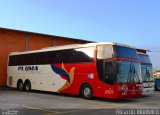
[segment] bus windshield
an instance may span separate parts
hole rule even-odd
[[[148,82],[153,81],[152,72],[152,65],[145,64],[141,64],[141,68],[142,74],[143,82]]]
[[[142,78],[139,76],[141,75],[140,70],[140,63],[135,62],[121,61],[113,61],[111,62],[105,62],[104,77],[104,79],[103,79],[106,83],[110,83],[112,84],[116,82],[119,83],[140,83],[142,82]]]
[[[120,46],[114,45],[115,46],[107,45],[109,46],[101,45],[103,46],[98,46],[97,55],[97,68],[99,76],[102,81],[107,83],[112,84],[117,82],[118,83],[140,83],[142,82],[141,73],[140,63],[139,62],[135,62],[123,60],[124,58],[129,59],[134,59],[138,61],[139,60],[138,55],[136,50],[132,48]],[[114,60],[115,57],[120,58],[120,59],[116,60]],[[122,61],[121,59],[122,58]],[[108,59],[110,60],[107,60]]]
[[[141,70],[142,74],[143,82],[148,82],[153,81],[153,77],[152,74],[153,74],[152,71],[153,73],[152,68],[152,66],[149,56],[150,55],[138,54],[141,64]]]
[[[119,65],[119,69],[118,80],[119,83],[138,83],[142,82],[142,78],[139,76],[141,75],[140,70],[140,63],[134,62],[122,61],[118,61]]]

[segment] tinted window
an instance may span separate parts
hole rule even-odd
[[[76,52],[75,56],[73,56],[73,62],[76,62],[75,60],[77,60],[77,62],[88,62],[92,62],[93,61],[94,53],[94,47],[90,47],[88,48],[83,48],[75,49],[74,52]]]
[[[33,65],[46,64],[63,63],[61,62],[66,63],[72,63],[87,62],[91,62],[93,61],[94,53],[94,47],[89,47],[87,48],[71,49],[55,51],[44,52],[36,53],[26,54],[10,56],[9,59],[9,66],[14,65],[14,66],[19,65]]]
[[[148,55],[138,54],[140,55],[138,55],[141,63],[147,63],[151,64],[151,63],[150,59]]]
[[[116,53],[116,57],[126,58],[139,59],[137,53],[138,52],[134,49],[120,46],[114,46],[115,51]]]

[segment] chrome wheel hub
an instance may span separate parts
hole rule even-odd
[[[90,88],[85,88],[84,91],[84,95],[85,97],[89,97],[91,93],[91,92]]]

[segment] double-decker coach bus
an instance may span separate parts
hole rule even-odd
[[[14,52],[9,55],[8,68],[8,75],[7,84],[9,87],[13,87],[19,90],[23,90],[27,91],[36,90],[55,92],[66,94],[79,94],[83,97],[90,100],[93,96],[98,97],[117,99],[124,98],[129,98],[140,97],[142,92],[140,66],[139,60],[136,49],[127,45],[109,42],[99,43],[77,44],[61,46],[53,47],[34,51],[20,52]]]
[[[153,71],[152,64],[150,60],[148,53],[147,55],[147,50],[141,49],[137,49],[138,55],[140,60],[141,66],[142,79],[143,83],[143,93],[141,94],[145,95],[148,94],[152,94],[154,90],[154,84]]]

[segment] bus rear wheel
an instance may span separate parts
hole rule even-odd
[[[26,81],[24,84],[24,88],[26,92],[30,92],[31,90],[31,85],[30,81]]]
[[[23,83],[20,79],[17,83],[17,88],[19,91],[23,91],[23,86],[24,88]]]
[[[92,99],[93,97],[93,91],[90,85],[89,84],[85,84],[82,88],[81,90],[81,94],[83,98],[88,99]]]

